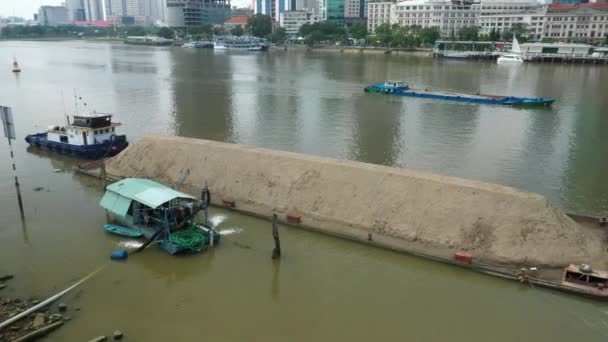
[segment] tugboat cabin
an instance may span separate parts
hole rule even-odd
[[[86,116],[75,116],[72,124],[64,127],[56,126],[50,126],[47,132],[47,140],[54,142],[67,143],[72,145],[83,146],[110,142],[115,132],[115,128],[122,124],[115,122],[111,122],[112,114],[93,113]]]
[[[608,296],[608,292],[606,288],[608,285],[608,272],[594,270],[588,265],[583,264],[579,265],[570,264],[569,266],[565,268],[562,281],[562,285],[580,290],[598,296]]]

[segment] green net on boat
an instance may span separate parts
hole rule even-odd
[[[177,245],[190,250],[194,252],[199,252],[204,248],[208,241],[208,237],[201,231],[194,227],[188,228],[190,229],[180,231],[172,232],[169,238],[169,241]]]

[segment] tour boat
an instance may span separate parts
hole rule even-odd
[[[497,58],[497,64],[520,64],[524,62],[524,61],[521,55],[515,54],[506,54]]]
[[[125,135],[116,135],[116,128],[122,125],[120,123],[111,121],[112,114],[98,113],[95,112],[87,115],[75,115],[72,123],[65,126],[52,125],[44,132],[25,136],[25,141],[31,146],[38,148],[42,148],[57,152],[84,158],[94,159],[113,156],[124,150],[129,145]]]
[[[214,49],[224,50],[231,49],[236,50],[263,51],[269,49],[265,39],[255,37],[247,36],[214,36]]]
[[[370,93],[376,93],[392,95],[416,97],[474,103],[483,104],[505,105],[514,106],[550,106],[555,100],[551,98],[534,98],[509,96],[489,95],[475,94],[457,93],[440,91],[420,90],[411,88],[402,81],[389,80],[382,84],[375,84],[364,88],[364,91]]]
[[[175,190],[167,186],[148,179],[132,178],[127,178],[107,186],[106,191],[99,205],[104,208],[112,219],[129,228],[142,233],[148,240],[158,240],[160,248],[171,254],[201,252],[219,243],[220,235],[215,229],[208,226],[207,210],[210,196],[202,196],[207,200],[203,201],[193,196]],[[205,211],[205,224],[196,223],[197,214],[201,209]],[[203,194],[208,193],[204,188]]]
[[[13,65],[12,72],[16,73],[20,73],[21,71],[21,69],[16,59],[16,57],[13,62]]]

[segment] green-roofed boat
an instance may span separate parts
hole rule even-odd
[[[128,178],[106,186],[106,191],[100,203],[107,211],[113,219],[122,225],[140,232],[148,239],[155,237],[159,240],[159,246],[170,254],[197,252],[203,251],[219,242],[220,234],[213,228],[209,227],[207,215],[207,209],[209,205],[208,191],[203,188],[203,194],[207,194],[204,201],[192,196],[148,179]],[[201,210],[205,210],[205,224],[197,223],[197,215]]]

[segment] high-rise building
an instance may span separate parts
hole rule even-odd
[[[47,26],[54,26],[65,25],[69,23],[68,9],[64,6],[41,6],[38,13],[38,18],[40,25]]]
[[[231,17],[231,13],[230,0],[166,0],[166,4],[165,21],[168,26],[177,28],[199,26],[206,24],[222,24]]]
[[[105,7],[107,19],[123,25],[144,25],[149,23],[146,17],[145,6],[145,1],[139,0],[108,0]]]
[[[344,24],[345,4],[345,0],[324,0],[325,4],[325,13],[323,17],[327,20],[336,22],[338,24]]]
[[[71,21],[85,21],[84,0],[66,0],[66,6],[68,10],[68,19]]]
[[[280,14],[286,11],[297,10],[298,6],[302,7],[301,0],[256,0],[255,3],[254,10],[255,14],[263,14],[271,16],[274,21],[279,22],[280,20]]]
[[[104,3],[107,0],[83,0],[84,16],[86,21],[97,21],[106,20],[105,8]]]

